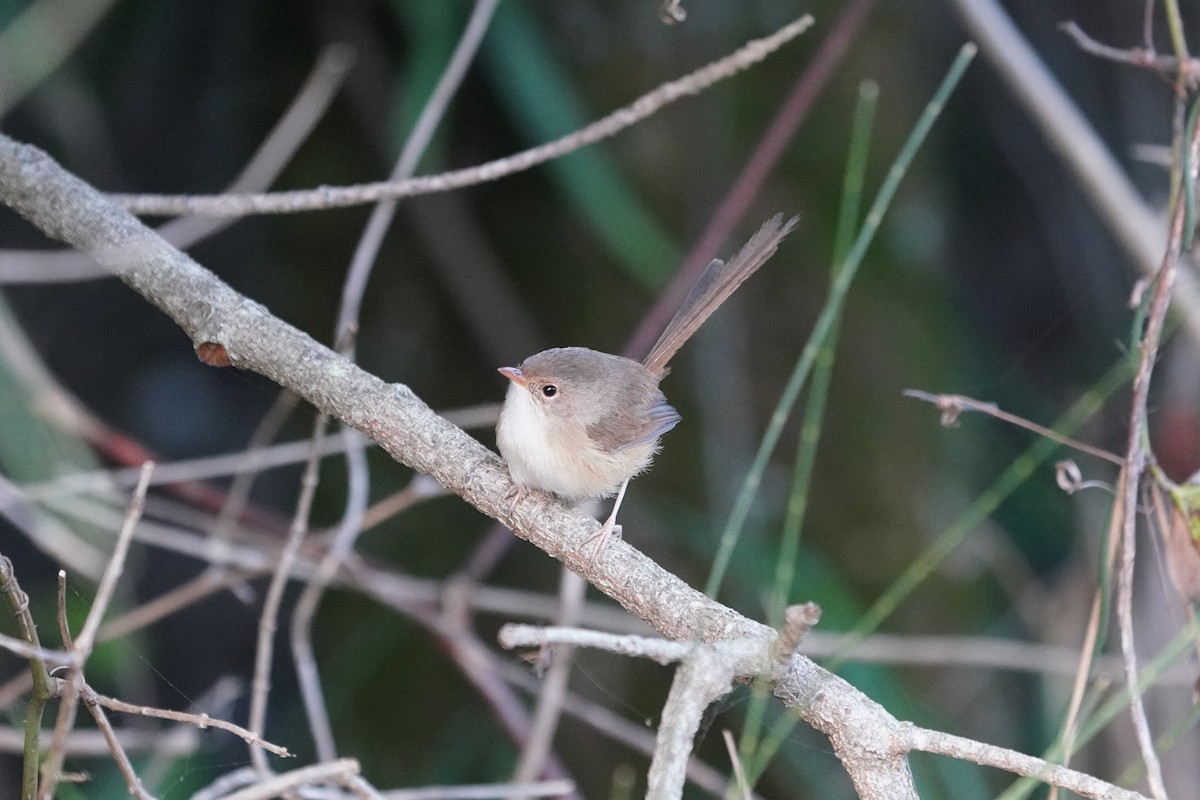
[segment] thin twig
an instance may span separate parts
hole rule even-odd
[[[42,777],[38,793],[39,800],[46,800],[53,797],[59,779],[65,752],[65,741],[74,724],[79,698],[84,685],[83,668],[92,651],[97,630],[123,570],[125,560],[135,527],[140,519],[154,464],[148,461],[143,467],[141,480],[135,490],[111,557],[103,575],[95,597],[79,636],[73,641],[66,621],[65,594],[65,573],[60,570],[58,612],[60,629],[65,645],[75,655],[76,663],[68,669],[60,702],[53,738],[42,768]]]
[[[1189,203],[1186,197],[1194,180],[1197,145],[1200,141],[1200,125],[1194,125],[1191,141],[1181,141],[1179,150],[1183,154],[1180,181],[1183,191],[1176,193],[1167,246],[1149,307],[1145,329],[1139,348],[1137,372],[1134,377],[1125,462],[1119,484],[1120,514],[1113,517],[1121,522],[1122,555],[1118,577],[1117,609],[1122,653],[1124,657],[1127,683],[1131,688],[1130,710],[1152,794],[1159,800],[1165,800],[1166,794],[1161,768],[1147,720],[1137,677],[1138,669],[1133,627],[1132,603],[1136,542],[1137,503],[1139,490],[1148,459],[1146,433],[1147,407],[1151,378],[1157,358],[1172,291],[1178,272],[1178,262],[1182,249]]]
[[[248,459],[245,448],[233,452],[172,462],[159,463],[151,480],[151,486],[202,480],[241,474],[259,469],[269,469],[306,462],[312,451],[312,439],[301,439],[267,446],[253,459]],[[106,492],[115,484],[120,487],[133,487],[139,478],[140,468],[119,469],[69,473],[59,478],[20,487],[23,491],[0,493],[0,510],[11,508],[19,502],[31,501],[44,503],[58,497],[74,494]],[[440,416],[458,427],[469,429],[489,427],[495,425],[500,406],[496,402],[438,412]],[[323,441],[319,451],[322,458],[344,453],[345,443],[337,437]],[[0,480],[0,487],[17,486]],[[427,493],[424,497],[438,496]]]
[[[630,104],[583,128],[559,139],[510,156],[470,168],[397,182],[382,182],[343,187],[326,186],[311,190],[247,195],[143,195],[113,194],[110,199],[135,214],[172,216],[186,214],[203,214],[216,216],[298,212],[356,205],[451,190],[495,180],[552,160],[613,135],[650,116],[672,102],[695,94],[758,63],[812,26],[813,17],[806,15],[766,37],[751,41],[733,53],[677,80],[663,84]]]
[[[935,394],[913,389],[905,389],[902,395],[933,403],[942,413],[942,426],[949,427],[955,425],[962,411],[973,411],[980,412],[1025,429],[1063,445],[1102,459],[1120,466],[1125,462],[1121,457],[1099,448],[1083,443],[1026,419],[1002,410],[994,403],[979,401],[963,395],[947,394]]]
[[[344,758],[333,762],[320,763],[272,776],[245,789],[226,795],[222,800],[269,800],[292,790],[306,786],[344,780],[361,772],[357,759]]]
[[[141,518],[151,475],[155,467],[154,461],[143,464],[140,481],[136,487],[123,525],[119,533],[112,556],[103,576],[83,626],[74,644],[81,667],[90,655],[94,645],[97,632],[123,570],[127,553],[133,538],[134,529]]]
[[[319,673],[311,642],[311,624],[324,593],[343,561],[352,550],[361,531],[370,491],[370,477],[365,454],[368,440],[356,431],[345,426],[342,431],[349,486],[344,511],[327,553],[299,599],[292,619],[291,640],[302,696],[319,758],[326,761],[336,758],[336,746],[320,683]],[[393,183],[411,177],[476,55],[499,0],[477,0],[459,41],[445,69],[407,139],[390,176]],[[395,216],[397,200],[385,200],[376,204],[357,245],[344,283],[335,334],[335,346],[342,355],[354,361],[355,343],[363,297],[383,239]]]
[[[1194,58],[1183,61],[1173,56],[1159,56],[1156,51],[1137,47],[1125,49],[1118,48],[1106,45],[1090,37],[1073,21],[1060,23],[1059,28],[1069,35],[1081,49],[1092,55],[1119,63],[1148,68],[1172,78],[1183,77],[1193,86],[1200,76],[1200,64]]]
[[[1060,786],[1084,797],[1108,800],[1147,800],[1143,795],[1114,785],[1089,775],[1050,763],[1045,760],[1007,749],[937,731],[907,725],[905,741],[895,743],[904,749],[939,754],[983,765],[992,766],[1020,775],[1031,777],[1055,786]]]
[[[517,783],[476,784],[457,786],[430,786],[411,789],[391,790],[381,793],[386,800],[490,800],[494,798],[543,797],[559,797],[572,794],[577,790],[573,781],[565,779]]]
[[[272,184],[324,115],[348,74],[354,60],[352,49],[346,44],[332,44],[322,50],[312,70],[292,101],[238,175],[224,191],[241,193],[265,191]],[[37,284],[73,282],[105,277],[112,277],[112,273],[86,254],[73,250],[43,250],[0,250],[0,284]],[[186,249],[226,229],[236,222],[236,218],[223,218],[190,216],[172,220],[157,228],[157,232],[178,248]]]
[[[569,692],[564,700],[564,709],[567,714],[611,740],[647,756],[652,754],[655,746],[654,731],[611,710],[601,703],[591,701]],[[726,794],[733,787],[728,777],[713,767],[701,761],[694,755],[688,762],[687,775],[689,781],[704,791],[718,797]],[[525,690],[531,695],[536,695],[541,689],[539,682],[526,668],[509,663],[497,665],[506,681]],[[753,800],[762,800],[758,796],[752,794]]]
[[[84,699],[122,713],[167,720],[193,725],[202,730],[211,728],[226,731],[239,737],[252,746],[286,758],[293,755],[288,749],[265,740],[260,736],[245,728],[223,720],[211,717],[205,713],[192,713],[133,704],[96,693],[88,687],[85,691]]]
[[[139,800],[153,800],[152,796],[146,791],[140,779],[135,772],[122,744],[102,708],[96,701],[96,695],[90,691],[90,687],[85,687],[82,699],[85,706],[91,714],[103,736],[131,795]]]
[[[568,645],[555,648],[545,647],[542,652],[551,659],[534,712],[533,725],[522,749],[513,778],[514,782],[525,783],[541,776],[562,712],[573,662],[574,648]],[[562,567],[560,571],[559,606],[555,623],[566,628],[577,624],[588,584],[581,577]]]
[[[282,598],[298,553],[308,529],[311,506],[319,481],[319,451],[328,415],[320,414],[314,424],[313,450],[301,480],[301,489],[287,540],[273,574],[260,615],[248,727],[256,737],[261,738],[265,730],[270,680],[274,651],[274,640]],[[265,754],[260,748],[252,747],[250,752],[252,761],[259,774],[265,777],[270,774]]]

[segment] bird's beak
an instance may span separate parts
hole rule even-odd
[[[512,382],[522,387],[526,387],[527,381],[523,373],[519,368],[513,367],[502,367],[497,370]]]

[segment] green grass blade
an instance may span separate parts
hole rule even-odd
[[[865,222],[832,286],[830,297],[819,315],[809,339],[778,402],[723,532],[705,590],[707,596],[716,597],[733,552],[761,483],[763,474],[797,398],[838,315],[849,287],[912,160],[976,52],[977,48],[969,42],[960,51],[934,96],[928,104],[891,167],[869,211]]]

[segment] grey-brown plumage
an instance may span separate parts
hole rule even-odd
[[[643,363],[581,347],[554,348],[530,356],[518,366],[499,369],[511,381],[497,428],[497,443],[517,487],[530,487],[553,492],[570,501],[619,493],[613,511],[598,537],[611,531],[627,480],[647,470],[658,447],[659,438],[681,421],[678,412],[668,404],[658,385],[667,372],[670,359],[701,325],[751,274],[770,258],[797,220],[777,215],[767,222],[727,264],[718,260],[710,263]]]

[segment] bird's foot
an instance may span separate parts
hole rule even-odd
[[[583,541],[580,546],[581,551],[587,550],[590,545],[591,551],[588,557],[588,565],[591,566],[602,551],[610,538],[614,536],[618,538],[622,537],[622,526],[615,523],[615,519],[611,517],[603,523],[598,531]]]
[[[529,487],[514,484],[510,490],[505,495],[503,499],[509,519],[513,518],[516,508],[516,506],[527,498],[531,491]]]

